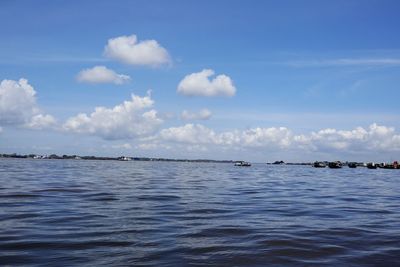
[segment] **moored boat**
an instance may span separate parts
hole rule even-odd
[[[246,167],[250,167],[251,165],[251,163],[243,161],[239,161],[235,162],[234,166]]]
[[[383,163],[378,167],[385,169],[400,169],[400,167],[397,161],[395,161],[391,164]]]
[[[318,168],[325,168],[326,166],[325,162],[322,162],[316,161],[313,163],[313,167]]]
[[[118,160],[123,161],[130,161],[133,159],[131,157],[121,156],[123,157],[119,157]]]
[[[357,163],[355,162],[349,162],[348,165],[349,168],[356,168],[357,167]]]
[[[342,163],[339,161],[335,161],[333,162],[329,162],[328,167],[330,168],[339,169],[337,168],[342,168]]]
[[[367,168],[370,169],[377,169],[377,164],[376,164],[372,162],[368,163],[367,164]]]

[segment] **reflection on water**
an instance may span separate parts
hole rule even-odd
[[[400,170],[369,170],[365,168],[349,169],[317,169],[307,166],[271,166],[256,164],[248,168],[235,167],[230,164],[61,160],[34,160],[2,159],[0,163],[0,265],[44,265],[91,266],[108,265],[173,266],[220,266],[343,265],[349,266],[370,265],[392,266],[400,261]]]

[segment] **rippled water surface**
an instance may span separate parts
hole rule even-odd
[[[323,265],[340,266],[393,266],[400,263],[400,170],[370,170],[365,168],[317,169],[307,166],[271,166],[256,164],[249,168],[235,167],[229,164],[141,162],[64,160],[35,160],[1,159],[0,164],[0,265],[89,266],[115,266],[124,265],[147,266],[319,266]]]

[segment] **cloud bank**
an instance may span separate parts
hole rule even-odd
[[[235,95],[236,89],[230,77],[223,74],[217,76],[213,79],[208,79],[216,73],[210,69],[205,69],[200,72],[190,74],[184,77],[184,79],[178,84],[177,92],[183,95],[190,96],[202,96],[206,97],[221,96],[226,96],[230,97]]]
[[[394,128],[374,123],[366,127],[359,127],[349,130],[327,128],[302,134],[298,134],[286,127],[257,127],[246,129],[235,129],[227,131],[218,132],[201,124],[195,124],[189,123],[181,126],[159,129],[164,121],[154,108],[154,101],[149,94],[143,97],[132,94],[130,99],[113,107],[96,107],[91,114],[81,113],[68,119],[59,126],[53,116],[41,112],[36,100],[36,92],[26,79],[15,80],[3,80],[0,84],[0,133],[4,127],[13,126],[34,129],[51,129],[69,133],[97,136],[106,140],[133,140],[132,147],[144,150],[173,149],[177,151],[186,151],[206,153],[208,151],[257,151],[267,155],[274,152],[307,153],[321,152],[326,154],[337,155],[351,154],[356,155],[376,155],[382,153],[400,153],[400,135]],[[198,112],[183,111],[181,119],[194,120],[207,119],[212,115],[209,110],[205,109]]]
[[[130,76],[122,74],[118,74],[114,71],[104,66],[96,66],[94,67],[89,69],[85,69],[79,72],[76,78],[78,82],[87,83],[113,83],[118,85],[126,83],[130,81],[131,80]]]
[[[107,44],[104,50],[104,55],[112,59],[114,59],[123,63],[133,65],[155,66],[159,66],[170,62],[170,58],[169,54],[166,49],[161,46],[156,40],[148,40],[138,41],[137,35],[133,35],[127,36],[122,36],[114,38],[109,39]]]
[[[323,129],[319,131],[303,135],[296,135],[289,129],[285,127],[276,127],[264,128],[258,127],[245,130],[236,130],[217,133],[215,131],[200,124],[188,124],[178,127],[173,127],[161,130],[157,138],[162,142],[167,142],[189,144],[199,144],[205,146],[219,146],[227,148],[241,148],[277,150],[301,150],[309,152],[318,151],[328,151],[357,153],[365,151],[400,151],[400,134],[396,133],[394,128],[378,125],[375,123],[366,128],[358,127],[352,130]]]

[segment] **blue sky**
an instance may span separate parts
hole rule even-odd
[[[243,159],[262,162],[281,158],[285,160],[343,159],[366,160],[389,160],[400,157],[398,88],[400,83],[400,39],[398,33],[400,2],[387,1],[79,1],[1,1],[0,6],[0,81],[9,80],[16,82],[2,87],[3,97],[0,90],[0,148],[1,152],[152,156],[173,157]],[[110,40],[135,35],[138,43],[154,39],[158,50],[152,50],[149,56],[154,59],[157,52],[165,51],[166,58],[158,57],[159,63],[152,63],[141,54],[123,54],[126,58],[106,53],[105,48]],[[209,81],[223,74],[229,79],[224,85],[209,87],[216,94],[204,95],[208,88],[191,80],[178,92],[179,85],[187,76],[213,69],[214,75],[206,76]],[[92,76],[81,81],[76,78],[83,70],[91,70],[99,65],[116,74],[129,76],[130,80],[121,84],[111,81],[97,80]],[[125,110],[123,114],[110,112],[113,108],[131,99],[131,93],[145,99],[149,89],[151,102],[142,109]],[[17,91],[25,94],[28,89],[17,82],[23,77],[36,93],[25,101],[12,102]],[[96,107],[104,107],[108,115],[98,113],[103,122],[90,116]],[[142,114],[153,109],[157,115],[149,120],[144,120]],[[34,125],[33,118],[38,115],[49,116]],[[89,119],[83,122],[76,118],[79,113],[85,113]],[[201,110],[207,110],[210,115],[201,117]],[[182,119],[183,110],[192,115]]]

